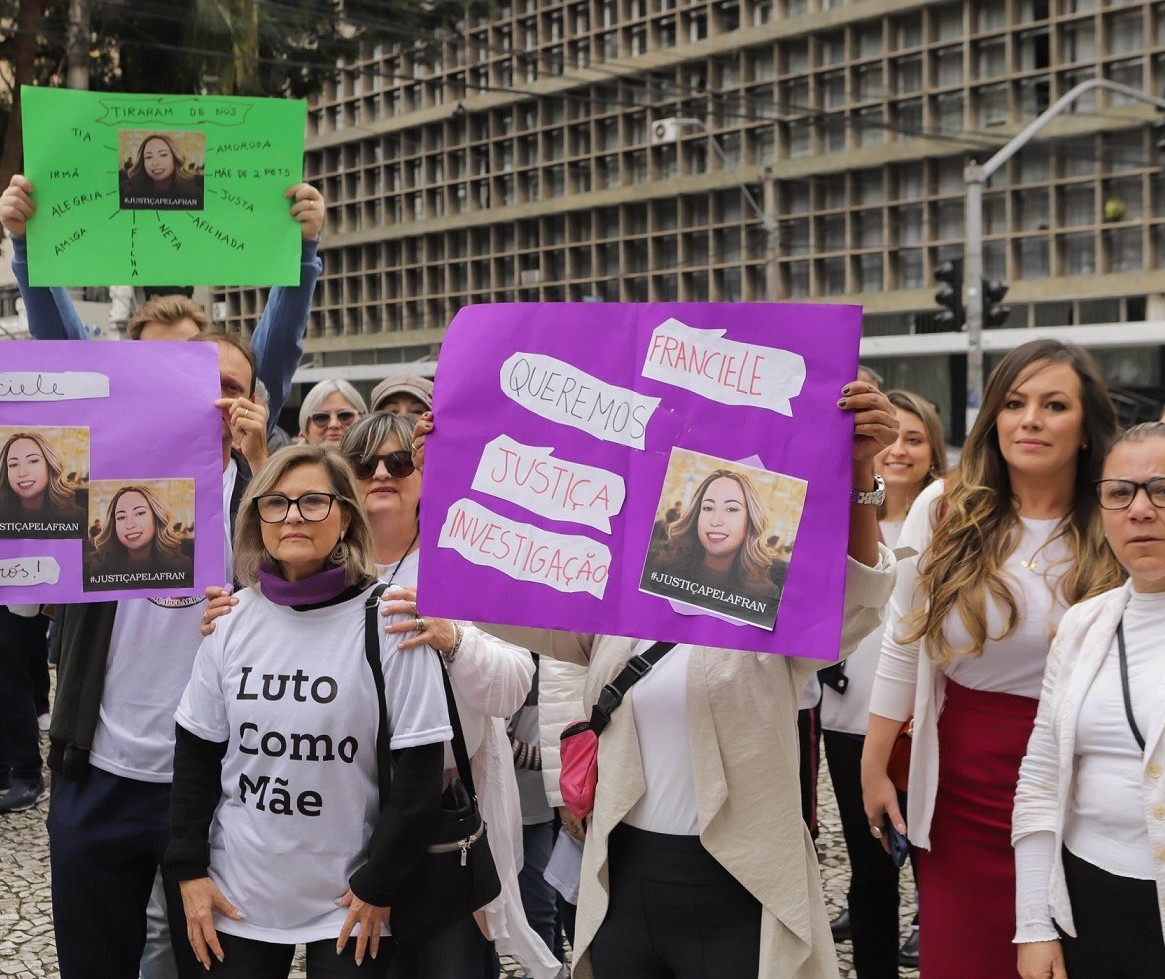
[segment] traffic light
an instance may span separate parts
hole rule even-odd
[[[965,324],[965,312],[962,302],[962,290],[963,284],[962,265],[959,260],[948,260],[940,264],[934,271],[935,279],[942,284],[935,294],[935,300],[943,309],[934,316],[935,323],[940,329],[957,331]]]
[[[1004,325],[1011,313],[1011,307],[1001,304],[1009,289],[1008,284],[1000,281],[983,279],[982,284],[983,310],[983,326],[988,327],[998,327]]]

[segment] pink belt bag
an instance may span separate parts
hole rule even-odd
[[[590,719],[571,723],[560,734],[560,787],[564,805],[581,821],[593,811],[598,775],[598,737],[610,722],[612,713],[622,702],[630,688],[650,671],[676,643],[657,642],[642,654],[633,656],[613,681],[604,686],[592,710]]]

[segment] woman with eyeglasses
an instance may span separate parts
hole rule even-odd
[[[299,416],[300,433],[303,440],[312,445],[322,445],[327,448],[338,449],[348,431],[357,420],[367,414],[366,402],[353,385],[344,380],[334,379],[319,382],[308,391],[301,406]]]
[[[377,573],[392,589],[385,594],[385,615],[396,615],[386,630],[400,641],[398,649],[422,656],[425,646],[437,650],[444,658],[457,702],[482,814],[489,827],[488,838],[502,884],[502,895],[484,909],[484,932],[472,915],[428,940],[405,942],[396,947],[390,979],[427,979],[436,975],[466,979],[494,979],[500,970],[494,948],[519,960],[536,979],[552,979],[561,966],[526,922],[517,885],[517,855],[520,851],[520,804],[512,757],[503,719],[517,711],[525,701],[535,669],[529,652],[487,635],[470,624],[418,615],[416,588],[419,564],[419,516],[421,477],[412,460],[412,435],[417,416],[376,411],[353,425],[339,451],[354,471],[357,497],[369,521]],[[210,603],[204,635],[213,628],[213,620],[230,609],[231,598],[223,595]],[[448,773],[454,765],[448,752],[443,765]]]
[[[398,637],[379,631],[379,661],[391,725],[392,793],[382,810],[379,797],[377,738],[379,697],[366,651],[366,603],[376,585],[373,538],[349,466],[337,453],[307,445],[282,448],[255,474],[238,515],[234,544],[236,578],[244,584],[233,613],[203,642],[178,709],[167,872],[180,883],[191,944],[198,959],[214,976],[245,978],[288,974],[296,944],[307,944],[307,976],[385,976],[394,946],[385,940],[392,905],[407,896],[407,884],[424,857],[424,830],[437,809],[442,789],[443,744],[452,736],[437,656],[402,651]]]
[[[1153,422],[1135,426],[1115,440],[1095,489],[1108,546],[1128,575],[1128,582],[1067,610],[1051,647],[1034,730],[1020,769],[1012,832],[1016,861],[1018,970],[1023,979],[1165,976],[1165,666],[1158,648],[1165,630],[1165,423]]]

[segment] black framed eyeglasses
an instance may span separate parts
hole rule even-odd
[[[366,459],[361,456],[351,455],[347,457],[357,478],[362,479],[371,479],[375,474],[379,465],[383,463],[386,471],[392,478],[404,478],[412,474],[415,470],[412,460],[411,453],[405,450],[398,450],[390,453],[374,455]]]
[[[1138,482],[1121,479],[1102,479],[1094,482],[1097,499],[1102,508],[1108,510],[1123,510],[1131,506],[1138,492],[1143,488],[1149,500],[1155,507],[1165,509],[1165,477],[1156,477],[1144,482]]]
[[[258,516],[263,523],[282,523],[289,514],[291,506],[295,505],[302,519],[308,522],[320,522],[327,518],[335,501],[341,498],[335,494],[327,493],[309,493],[293,499],[278,493],[256,496],[254,503]]]
[[[354,410],[347,409],[334,412],[323,411],[315,412],[308,416],[311,423],[321,428],[326,428],[334,418],[342,427],[349,427],[358,419],[359,413]]]

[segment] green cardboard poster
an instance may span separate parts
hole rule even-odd
[[[306,104],[300,100],[98,93],[51,88],[22,87],[25,171],[33,186],[37,213],[28,226],[29,275],[32,285],[296,285],[300,279],[300,232],[283,192],[302,180]]]

